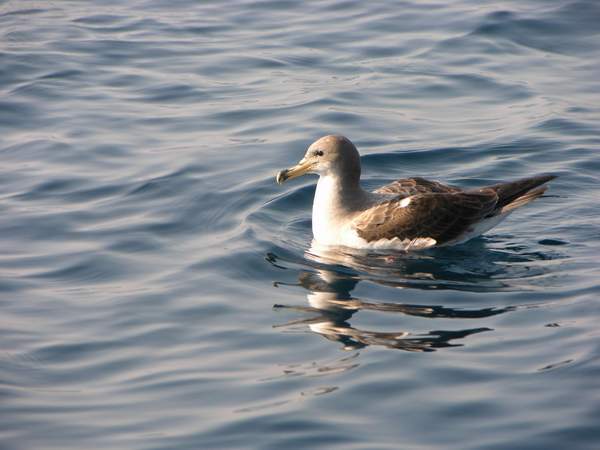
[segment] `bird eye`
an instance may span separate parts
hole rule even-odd
[[[324,152],[320,150],[316,150],[315,152],[314,150],[314,155],[317,156],[323,156]]]

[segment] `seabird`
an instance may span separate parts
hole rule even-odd
[[[293,167],[280,171],[276,176],[277,183],[281,185],[284,181],[309,173],[319,174],[319,178],[313,202],[312,225],[314,239],[318,244],[363,249],[389,249],[412,250],[463,243],[489,230],[500,222],[514,210],[541,196],[547,188],[546,183],[556,177],[552,175],[541,175],[475,189],[463,189],[418,177],[397,180],[372,192],[363,191],[360,184],[361,167],[359,154],[353,143],[344,136],[330,135],[319,139],[309,146],[304,157]]]

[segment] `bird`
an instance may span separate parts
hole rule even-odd
[[[279,171],[276,175],[276,184],[310,173],[319,175],[312,208],[312,224],[313,240],[320,245],[346,247],[356,249],[378,249],[417,250],[461,244],[488,231],[503,220],[516,209],[529,203],[542,195],[547,189],[546,183],[557,177],[549,173],[473,189],[464,189],[419,177],[400,179],[370,192],[363,189],[360,184],[361,168],[359,152],[349,139],[340,135],[327,135],[313,142],[308,148],[303,158],[293,167]]]

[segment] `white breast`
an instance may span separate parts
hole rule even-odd
[[[330,177],[321,176],[317,185],[313,203],[312,222],[312,227],[314,239],[322,244],[331,245],[340,245],[340,223],[343,223],[344,212],[338,207],[335,198],[335,194],[336,184],[334,179]]]

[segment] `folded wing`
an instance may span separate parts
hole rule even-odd
[[[373,242],[383,239],[390,239],[397,238],[401,240],[434,239],[438,245],[453,241],[469,231],[472,226],[495,212],[498,201],[498,195],[494,189],[483,189],[476,191],[461,191],[454,188],[446,187],[453,190],[449,192],[442,192],[418,193],[403,199],[399,198],[381,203],[365,211],[354,220],[353,225],[358,235],[368,242]]]
[[[400,198],[404,198],[412,195],[430,193],[449,193],[462,191],[460,188],[443,184],[435,181],[431,181],[420,177],[413,177],[415,178],[401,179],[397,180],[387,185],[381,187],[374,191],[375,193],[384,194],[395,194]]]

